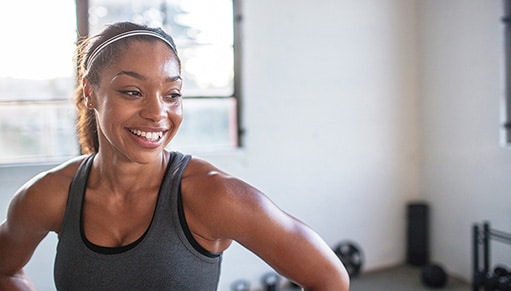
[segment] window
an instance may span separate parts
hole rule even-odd
[[[54,0],[49,1],[29,0],[25,1],[0,1],[0,34],[2,38],[2,48],[0,56],[0,163],[46,161],[75,155],[79,152],[75,136],[74,122],[75,116],[72,100],[75,81],[73,63],[73,56],[76,39],[76,25],[75,6],[73,1],[64,1]],[[59,17],[55,17],[55,11],[59,12]]]
[[[183,66],[184,121],[177,136],[170,146],[174,148],[183,148],[187,150],[213,150],[237,147],[238,143],[238,102],[235,77],[238,77],[234,69],[235,54],[234,39],[234,13],[233,0],[196,0],[192,1],[178,0],[133,0],[128,2],[119,0],[89,0],[86,18],[87,27],[82,29],[92,35],[100,31],[105,25],[119,21],[131,21],[155,27],[162,27],[174,38]]]
[[[176,0],[81,0],[71,1],[52,0],[46,1],[27,0],[23,1],[1,1],[0,6],[0,33],[4,39],[0,61],[0,163],[35,162],[61,160],[79,153],[75,130],[75,112],[73,101],[75,75],[73,55],[76,43],[76,30],[82,34],[95,34],[107,24],[117,21],[129,21],[162,27],[174,37],[183,66],[183,88],[185,117],[179,133],[171,145],[172,149],[197,150],[205,151],[239,147],[239,75],[236,71],[237,35],[233,0],[196,0],[192,1]]]

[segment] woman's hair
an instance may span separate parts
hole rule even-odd
[[[77,71],[77,85],[75,93],[75,104],[77,108],[77,133],[82,154],[98,153],[99,145],[97,127],[95,112],[87,108],[83,91],[82,78],[86,78],[91,86],[97,88],[100,84],[100,75],[105,68],[119,59],[133,40],[141,40],[151,42],[162,41],[166,42],[177,58],[179,66],[181,65],[172,37],[159,28],[153,28],[129,22],[120,22],[108,26],[100,33],[94,36],[81,39],[78,42],[76,53]]]

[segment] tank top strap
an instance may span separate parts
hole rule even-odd
[[[83,202],[84,192],[86,189],[86,185],[95,155],[95,153],[84,158],[81,163],[70,184],[68,194],[65,213],[63,220],[62,227],[60,232],[59,237],[61,236],[63,232],[70,231],[75,231],[74,235],[80,235],[78,230],[74,227],[70,225],[76,221],[80,221],[81,207]]]
[[[166,172],[163,178],[163,180],[160,186],[159,205],[174,205],[176,196],[172,194],[179,193],[181,184],[181,178],[185,169],[189,162],[192,156],[177,152],[170,152],[169,160]]]

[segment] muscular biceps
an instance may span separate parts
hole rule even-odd
[[[26,184],[16,193],[9,206],[6,220],[0,225],[0,274],[5,275],[13,275],[19,272],[31,257],[35,249],[42,239],[47,235],[49,231],[58,231],[65,208],[67,186],[64,191],[61,183],[66,183],[67,179],[62,179],[62,176],[54,173],[45,173],[34,178]]]

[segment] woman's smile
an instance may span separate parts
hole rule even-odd
[[[143,129],[145,130],[139,129],[129,128],[128,130],[133,138],[136,142],[136,143],[145,148],[155,148],[161,146],[161,145],[165,139],[166,134],[169,130],[157,129],[148,130],[150,129]]]
[[[138,136],[150,141],[156,141],[160,139],[163,135],[163,131],[144,131],[136,129],[129,129],[129,131],[137,136]]]

